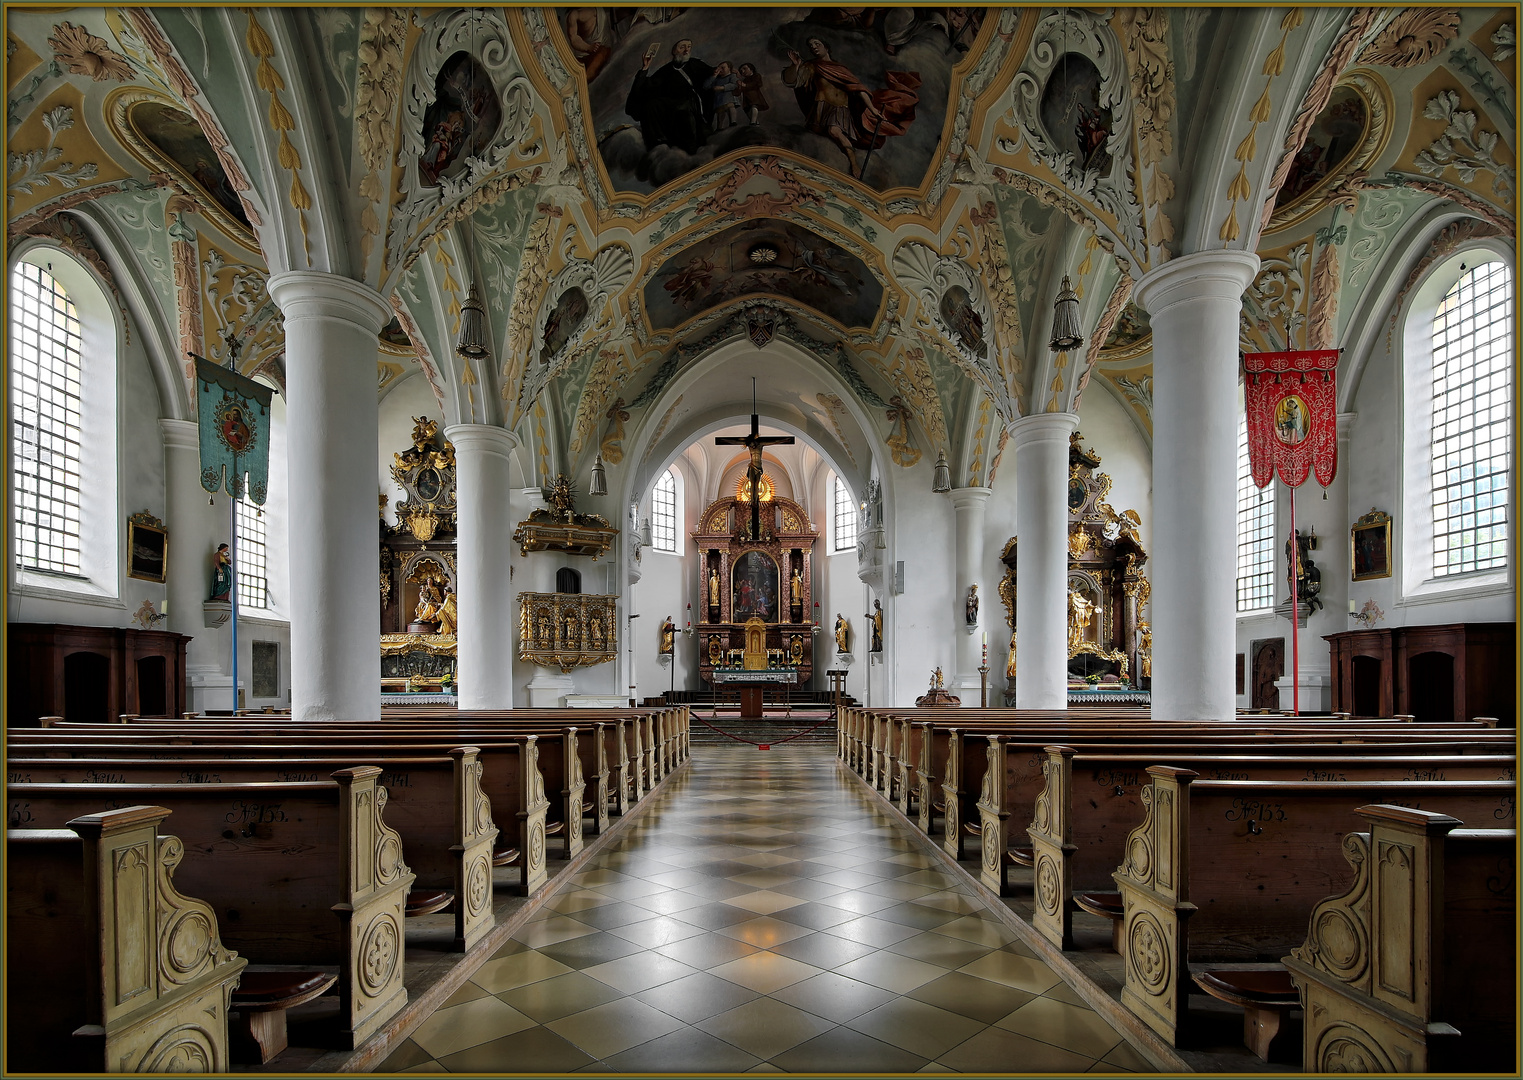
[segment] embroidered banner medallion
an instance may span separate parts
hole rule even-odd
[[[1247,437],[1252,476],[1257,487],[1266,487],[1277,473],[1288,487],[1300,487],[1312,471],[1324,488],[1332,482],[1337,472],[1336,404],[1336,368],[1340,350],[1324,350],[1244,354]]]

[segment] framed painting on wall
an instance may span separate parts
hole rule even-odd
[[[1391,576],[1390,549],[1392,519],[1390,515],[1373,508],[1369,513],[1359,518],[1351,528],[1351,569],[1353,582]]]
[[[167,570],[167,530],[161,520],[146,512],[133,514],[128,520],[128,550],[129,554],[128,577],[161,583],[166,582]]]

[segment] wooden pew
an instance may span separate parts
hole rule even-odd
[[[185,852],[180,839],[157,831],[170,812],[161,806],[135,806],[73,818],[64,829],[10,829],[7,834],[7,1071],[12,1072],[220,1072],[229,1069],[227,1005],[248,960],[223,946],[211,906],[178,891],[175,876]]]
[[[1359,809],[1370,830],[1345,835],[1342,854],[1355,874],[1351,888],[1318,904],[1310,916],[1305,943],[1283,959],[1298,986],[1306,1017],[1303,1058],[1307,1072],[1516,1072],[1517,984],[1516,955],[1515,830],[1467,829],[1455,817],[1402,807],[1374,805]]]
[[[223,941],[257,964],[337,965],[340,969],[340,1038],[352,1049],[374,1034],[405,1005],[403,911],[414,876],[404,861],[401,837],[385,822],[385,791],[376,785],[381,769],[367,765],[335,772],[330,782],[266,784],[65,785],[15,784],[8,787],[10,828],[57,828],[76,818],[137,804],[158,805],[174,813],[175,830],[188,855],[176,876],[176,886],[203,900],[213,910]]]
[[[388,793],[388,819],[401,835],[416,890],[450,890],[454,895],[455,947],[464,952],[482,938],[495,923],[492,900],[492,862],[498,829],[493,820],[490,800],[481,787],[483,768],[477,747],[456,747],[445,756],[389,758],[377,782]],[[313,782],[353,763],[350,757],[303,760],[297,769],[290,760],[191,756],[172,760],[124,758],[11,758],[7,771],[27,777],[27,782],[50,784],[113,783],[137,784]]]
[[[1009,822],[1029,806],[1029,838],[1033,859],[1033,926],[1060,948],[1072,948],[1073,895],[1083,890],[1113,890],[1111,875],[1124,856],[1123,842],[1142,815],[1141,793],[1150,779],[1146,768],[1160,760],[1155,752],[1116,754],[1101,748],[1046,747],[1040,785],[1034,796],[1012,804],[1012,790],[986,787],[978,803],[985,835],[992,840],[984,855],[981,878],[986,886],[1000,892],[1011,860],[995,858]],[[1223,755],[1215,751],[1198,756],[1169,754],[1168,761],[1208,779],[1228,780],[1369,782],[1380,781],[1419,783],[1437,780],[1513,780],[1515,759],[1509,756],[1455,755],[1427,757],[1363,752],[1366,748],[1321,747],[1313,755]],[[990,736],[990,778],[1003,772],[995,761],[1006,752],[1003,736]]]
[[[1461,820],[1513,827],[1515,784],[1505,781],[1389,783],[1199,781],[1193,771],[1155,764],[1147,770],[1153,782],[1143,793],[1144,819],[1127,835],[1125,860],[1113,875],[1124,903],[1125,977],[1122,1002],[1167,1041],[1176,1045],[1185,1022],[1190,960],[1273,961],[1304,940],[1306,920],[1344,875],[1340,840],[1354,826],[1358,809],[1370,803],[1391,803],[1448,814]]]
[[[331,760],[328,754],[392,767],[393,762],[423,756],[446,756],[457,747],[444,743],[430,743],[407,740],[393,744],[366,745],[344,742],[296,743],[275,739],[253,743],[230,738],[173,740],[139,736],[128,739],[101,739],[93,736],[31,746],[35,752],[47,752],[47,760],[116,758],[138,758],[149,762],[226,761],[233,769],[241,759],[255,757],[269,763],[276,781],[310,780],[321,774],[305,765],[309,760]],[[490,819],[513,830],[523,870],[521,890],[530,896],[548,884],[547,815],[549,804],[540,767],[539,736],[526,735],[508,739],[482,740],[476,755],[478,789],[488,798]],[[18,758],[14,746],[8,776],[12,783],[29,782],[48,773],[15,762],[38,760]],[[209,766],[202,764],[182,773],[183,780],[211,782]],[[95,782],[112,777],[111,770],[96,770]],[[388,773],[394,788],[398,777]]]

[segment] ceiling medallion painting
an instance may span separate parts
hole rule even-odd
[[[1345,74],[1335,86],[1326,106],[1318,115],[1277,196],[1273,213],[1267,231],[1273,232],[1303,220],[1329,203],[1348,179],[1366,170],[1385,147],[1389,134],[1392,109],[1389,89],[1370,72],[1355,71]]]
[[[727,153],[751,146],[792,150],[880,191],[917,186],[935,163],[955,68],[974,51],[985,16],[985,8],[559,8],[555,18],[587,81],[596,144],[614,191],[646,194]]]
[[[644,287],[644,310],[653,331],[673,329],[708,310],[738,298],[760,294],[780,296],[811,307],[843,327],[872,327],[883,299],[883,286],[859,258],[812,232],[790,222],[764,219],[740,223],[673,255],[655,273]]]
[[[112,128],[132,154],[153,172],[166,172],[176,177],[189,194],[196,198],[206,216],[217,223],[229,236],[253,246],[252,229],[240,199],[196,119],[153,93],[134,87],[123,87],[110,94],[105,109]]]

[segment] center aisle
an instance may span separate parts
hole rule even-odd
[[[732,746],[693,746],[692,765],[667,785],[624,838],[581,873],[383,1063],[377,1072],[608,1072],[1027,1072],[1150,1071],[1149,1065],[954,877],[941,871],[837,764],[831,747],[808,746],[764,752]]]

